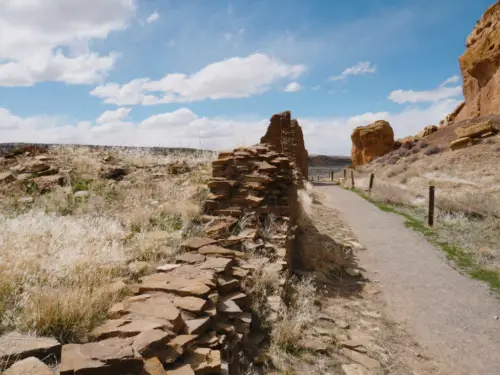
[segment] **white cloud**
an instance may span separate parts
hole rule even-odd
[[[264,54],[255,53],[246,57],[234,57],[208,65],[197,72],[190,75],[179,73],[168,74],[159,81],[153,81],[147,78],[136,79],[122,85],[115,83],[109,83],[97,87],[91,91],[91,95],[101,98],[108,104],[125,105],[153,105],[163,103],[177,103],[200,101],[208,99],[241,98],[259,94],[269,90],[272,84],[286,78],[297,78],[306,70],[304,65],[290,65]]]
[[[43,116],[23,118],[15,115],[0,107],[0,139],[5,142],[74,143],[85,144],[141,146],[190,147],[220,150],[257,143],[265,131],[268,124],[268,118],[255,118],[201,117],[189,109],[183,108],[170,112],[154,115],[138,122],[122,121],[130,112],[130,108],[121,108],[115,111],[106,111],[96,121],[67,124],[60,118]],[[347,117],[298,118],[304,130],[305,142],[309,152],[314,154],[349,155],[351,146],[350,136],[353,129],[357,126],[366,125],[380,119],[384,119],[390,122],[397,138],[415,134],[428,124],[436,124],[458,104],[458,100],[448,99],[433,104],[425,108],[409,107],[395,113],[387,112],[368,113]]]
[[[156,22],[160,17],[159,13],[156,11],[150,15],[146,20],[146,23],[149,24]]]
[[[462,87],[458,86],[450,87],[444,85],[454,82],[453,77],[448,79],[439,87],[432,90],[423,91],[405,90],[397,90],[393,91],[389,94],[388,99],[399,104],[408,103],[434,103],[451,98],[455,98],[462,95]]]
[[[461,78],[457,75],[454,75],[445,80],[440,86],[441,87],[443,87],[451,83],[455,83],[459,82]]]
[[[131,112],[131,108],[117,108],[119,109],[106,111],[96,120],[97,125],[98,124],[102,124],[112,122],[120,121],[126,117]]]
[[[90,41],[97,39],[105,39],[111,32],[124,29],[128,21],[135,13],[135,0],[32,0],[28,1],[10,0],[1,0],[0,5],[0,37],[0,56],[0,86],[30,86],[41,81],[58,81],[73,84],[86,84],[100,82],[113,67],[119,54],[113,53],[102,56],[90,50]]]
[[[345,79],[349,76],[354,75],[359,75],[372,74],[376,72],[377,66],[371,65],[371,62],[359,62],[359,63],[355,65],[345,69],[340,75],[330,77],[329,80],[336,81]]]
[[[317,85],[313,87],[312,86],[311,90],[316,91],[320,90],[321,89],[321,85]]]
[[[301,85],[299,83],[295,82],[292,82],[285,86],[284,91],[285,92],[296,92],[300,90],[301,89]]]

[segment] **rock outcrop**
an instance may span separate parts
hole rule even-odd
[[[456,121],[499,113],[500,111],[500,1],[498,1],[490,7],[485,12],[474,28],[472,32],[466,40],[466,51],[459,59],[461,69],[463,78],[463,91],[465,99],[465,105],[458,115]]]
[[[421,131],[417,134],[416,138],[418,138],[418,139],[426,137],[438,131],[439,128],[435,125],[428,125]]]
[[[305,179],[308,179],[308,153],[305,147],[302,129],[297,120],[291,118],[291,113],[288,111],[273,115],[270,122],[268,129],[264,137],[262,137],[260,142],[272,145],[276,151],[284,154],[290,158],[290,160],[294,162]]]
[[[352,160],[354,167],[368,163],[375,158],[383,155],[392,151],[394,146],[394,133],[392,128],[388,122],[383,120],[379,120],[367,126],[363,126],[355,128],[351,136],[352,142]]]
[[[439,126],[440,128],[445,127],[451,124],[456,121],[457,118],[465,106],[465,101],[463,101],[459,103],[455,109],[442,120],[440,122]]]

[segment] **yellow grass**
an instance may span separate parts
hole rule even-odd
[[[66,186],[57,188],[47,194],[34,196],[34,202],[28,205],[17,202],[21,194],[4,186],[0,192],[0,295],[0,331],[16,329],[21,331],[54,336],[64,342],[80,341],[91,328],[103,319],[108,308],[123,292],[123,284],[116,282],[130,275],[128,264],[140,260],[155,263],[164,261],[174,254],[180,241],[196,231],[196,220],[206,193],[205,182],[209,175],[209,161],[214,157],[212,153],[160,155],[119,149],[103,152],[81,147],[68,148],[62,147],[51,150],[52,162],[60,168],[71,169]],[[112,156],[114,164],[125,166],[129,174],[121,181],[103,180],[99,175],[105,155]],[[177,175],[169,175],[169,163],[187,163],[191,172]],[[74,198],[73,191],[87,189],[88,197]]]

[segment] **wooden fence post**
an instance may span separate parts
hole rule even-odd
[[[435,195],[435,186],[430,185],[432,186],[429,186],[429,198],[428,217],[428,225],[433,228],[434,222],[434,215]]]
[[[351,176],[352,188],[353,188],[355,187],[354,174],[353,170],[351,170]]]
[[[334,179],[334,173],[335,172],[331,171],[331,181],[335,180]]]
[[[373,187],[374,179],[374,173],[371,173],[370,177],[369,186],[369,191],[371,191]]]
[[[347,177],[347,173],[346,169],[343,170],[344,174],[344,179],[345,181]]]

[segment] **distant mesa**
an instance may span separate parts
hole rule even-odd
[[[352,162],[354,166],[358,166],[369,163],[371,161],[376,158],[384,155],[392,151],[395,143],[394,138],[394,133],[392,128],[388,122],[383,120],[379,120],[371,124],[355,128],[351,136],[352,142]]]

